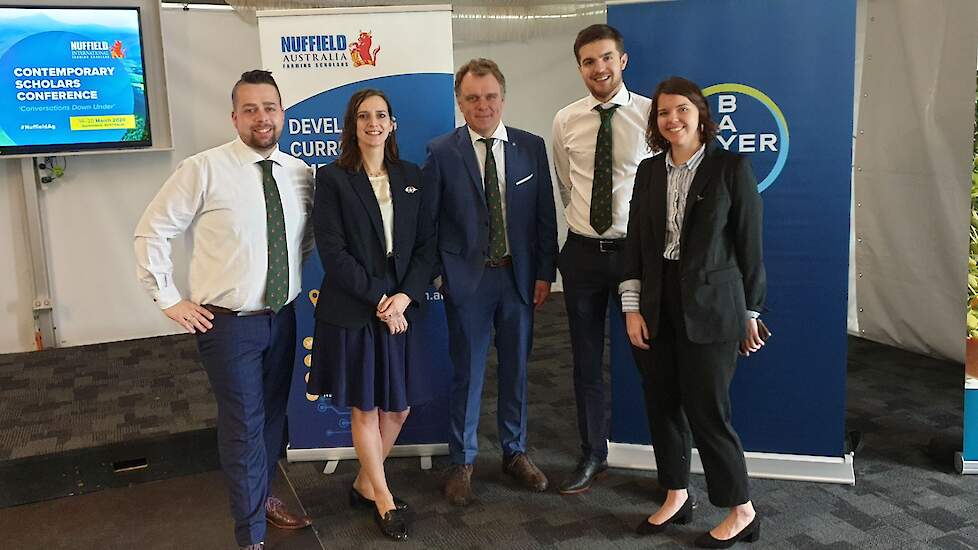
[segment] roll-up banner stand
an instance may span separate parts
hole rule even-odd
[[[740,361],[732,387],[733,423],[744,444],[750,476],[854,484],[852,456],[845,448],[845,391],[847,351],[847,295],[854,86],[856,0],[678,0],[666,2],[618,3],[608,5],[608,23],[622,31],[630,63],[624,75],[630,89],[650,96],[657,82],[672,75],[685,76],[702,86],[720,130],[716,140],[725,148],[747,155],[752,162],[764,205],[764,258],[767,271],[769,311],[763,317],[774,335],[760,352]],[[655,469],[639,378],[619,316],[611,316],[619,328],[612,331],[612,424],[609,463],[616,466]],[[703,472],[694,450],[693,471]]]
[[[389,98],[396,118],[398,146],[403,159],[419,164],[424,160],[425,146],[430,139],[454,129],[453,59],[450,5],[259,11],[258,19],[262,65],[275,76],[286,112],[281,149],[318,167],[337,159],[345,108],[351,95],[362,88],[380,88]],[[296,301],[297,326],[296,359],[288,408],[289,438],[288,461],[327,460],[327,469],[335,468],[336,460],[354,458],[349,409],[333,406],[329,398],[305,393],[314,331],[314,309],[324,271],[315,253],[303,265],[303,291]],[[408,344],[413,356],[418,357],[432,388],[432,400],[414,405],[390,456],[417,456],[426,457],[447,454],[448,424],[448,389],[452,371],[447,349],[447,329],[441,295],[429,288],[427,313],[411,329]]]

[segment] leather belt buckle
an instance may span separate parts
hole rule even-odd
[[[619,241],[615,240],[598,239],[598,247],[600,252],[605,253],[618,251],[619,247]]]
[[[512,260],[511,256],[505,256],[497,260],[487,260],[485,264],[487,268],[497,268],[508,267],[512,265]]]
[[[237,311],[222,307],[209,304],[204,304],[203,307],[212,313],[220,315],[227,315],[241,317],[253,316],[256,315],[270,314],[273,312],[269,307],[262,310],[250,311]]]

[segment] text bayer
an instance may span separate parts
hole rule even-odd
[[[716,138],[724,149],[729,150],[731,145],[736,141],[736,150],[743,153],[771,151],[778,152],[778,135],[773,133],[755,133],[739,134],[731,114],[737,111],[737,96],[731,95],[718,95],[718,104],[717,113],[723,115],[718,126],[718,132],[732,132],[726,136],[718,134]]]

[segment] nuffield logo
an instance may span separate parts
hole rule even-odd
[[[754,169],[760,180],[757,191],[762,192],[774,183],[783,169],[787,159],[789,148],[789,133],[787,121],[778,105],[762,91],[748,85],[736,83],[722,83],[705,88],[703,92],[711,102],[711,109],[719,118],[717,140],[723,148],[750,155]],[[760,179],[760,173],[766,175]]]
[[[375,66],[377,62],[377,55],[380,50],[380,46],[372,47],[373,39],[371,31],[361,31],[358,38],[357,42],[350,46],[350,50],[354,66],[359,67],[365,65]]]
[[[350,60],[347,54],[347,36],[342,34],[334,34],[330,35],[311,35],[281,36],[282,68],[315,68],[346,67],[350,66]]]
[[[70,41],[69,46],[71,59],[125,59],[125,49],[121,40],[116,40],[112,43],[105,41]]]

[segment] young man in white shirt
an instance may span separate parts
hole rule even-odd
[[[308,164],[280,151],[277,144],[285,121],[280,94],[270,72],[257,70],[244,73],[232,89],[232,120],[239,138],[183,160],[144,212],[134,234],[139,279],[163,313],[197,338],[198,348],[218,405],[218,439],[221,464],[227,478],[237,543],[241,548],[256,550],[263,547],[267,522],[284,529],[299,529],[312,524],[310,518],[290,513],[270,492],[284,435],[285,414],[294,356],[295,314],[292,303],[301,290],[301,266],[304,253],[312,248],[306,227],[312,202],[312,175]],[[170,240],[185,231],[192,241],[188,298],[174,284]]]
[[[558,486],[561,494],[575,494],[589,490],[594,477],[607,469],[608,423],[606,419],[602,361],[604,346],[606,313],[611,299],[613,314],[622,315],[618,293],[623,257],[621,249],[625,238],[634,178],[639,162],[651,155],[644,137],[651,104],[649,99],[628,90],[623,83],[622,74],[628,63],[621,34],[609,25],[595,24],[580,31],[574,44],[574,52],[583,81],[590,94],[560,110],[554,118],[552,144],[556,176],[561,188],[569,232],[558,261],[562,279],[572,345],[575,393],[582,454],[575,470]]]

